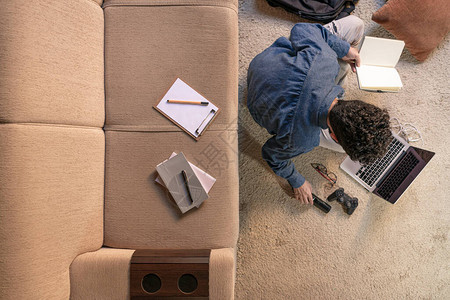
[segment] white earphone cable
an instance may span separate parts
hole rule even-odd
[[[395,131],[400,136],[405,139],[408,143],[413,142],[417,142],[421,141],[422,147],[424,144],[424,140],[421,133],[417,128],[417,127],[410,123],[401,123],[399,119],[395,117],[392,117],[390,121],[392,125],[391,126],[394,132]]]

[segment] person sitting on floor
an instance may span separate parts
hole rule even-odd
[[[342,86],[350,68],[355,72],[360,63],[360,58],[357,47],[362,38],[364,30],[363,22],[353,15],[324,25],[303,23],[296,24],[292,29],[289,39],[282,37],[278,39],[268,48],[254,58],[250,64],[247,77],[248,89],[247,107],[255,121],[273,136],[262,146],[262,155],[274,172],[287,180],[293,189],[295,197],[303,203],[313,204],[311,184],[296,170],[291,158],[310,151],[318,145],[348,154],[352,160],[356,160],[363,164],[371,163],[385,154],[392,137],[388,111],[359,100],[345,101],[341,99],[344,93]]]

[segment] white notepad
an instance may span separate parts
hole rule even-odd
[[[365,37],[360,50],[361,66],[356,68],[357,70],[357,76],[360,89],[372,91],[380,91],[397,92],[403,87],[400,76],[395,67],[399,60],[405,44],[403,41],[372,37]]]
[[[178,77],[174,83],[163,97],[159,103],[155,108],[157,110],[193,137],[193,138],[198,139],[219,112],[219,108],[196,91],[180,79]],[[172,103],[168,103],[167,100],[206,101],[210,103],[207,105],[184,104]]]

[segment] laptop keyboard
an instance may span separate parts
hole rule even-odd
[[[394,138],[388,147],[387,152],[384,157],[378,159],[373,163],[369,165],[361,167],[357,172],[356,175],[371,188],[384,171],[391,163],[397,155],[405,146],[398,140]]]
[[[401,165],[398,165],[395,169],[383,183],[380,187],[377,192],[381,197],[385,199],[389,199],[396,190],[405,179],[412,171],[417,165],[420,161],[416,158],[412,152],[408,152],[405,156],[401,162]]]

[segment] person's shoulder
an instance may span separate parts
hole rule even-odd
[[[320,24],[316,23],[296,23],[291,30],[291,36],[294,35],[303,35],[301,36],[310,35],[321,35],[324,27]]]
[[[280,37],[272,43],[269,47],[265,49],[262,53],[266,52],[275,51],[282,51],[291,50],[292,48],[291,42],[287,38],[283,36],[284,37]]]
[[[292,52],[292,46],[289,40],[285,37],[280,37],[271,45],[253,58],[249,66],[249,70],[260,67],[267,70],[267,64],[274,60],[277,60],[279,55],[283,53],[288,54]]]

